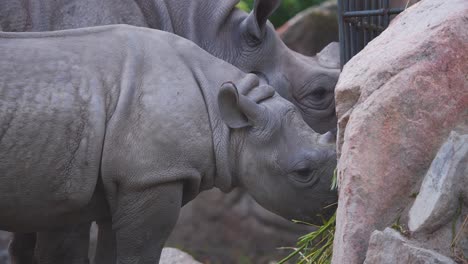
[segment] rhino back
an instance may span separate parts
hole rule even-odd
[[[200,191],[213,187],[215,170],[212,127],[217,114],[216,100],[217,90],[224,81],[234,81],[245,75],[233,66],[211,56],[193,43],[175,35],[160,31],[121,25],[50,32],[26,33],[0,33],[0,56],[6,59],[0,62],[0,194],[6,199],[0,199],[0,213],[11,216],[10,220],[41,217],[36,208],[49,208],[48,217],[59,217],[63,213],[82,208],[92,197],[99,175],[107,192],[111,192],[113,183],[129,184],[136,188],[142,188],[169,181],[184,181],[185,201],[191,200]],[[5,225],[7,217],[3,217],[0,225]],[[214,125],[222,126],[218,119]],[[18,212],[17,208],[30,209]]]
[[[225,0],[221,1],[215,0],[196,1],[174,0],[102,0],[98,1],[92,0],[46,0],[42,1],[26,0],[1,0],[0,5],[0,28],[5,31],[17,32],[30,31],[45,31],[78,28],[114,24],[125,24],[153,28],[175,33],[193,40],[197,37],[193,29],[205,29],[204,34],[214,32],[207,32],[206,27],[213,31],[222,23],[233,7],[237,4],[238,0]]]
[[[128,24],[138,26],[147,26],[144,18],[138,5],[135,1],[123,0],[102,0],[98,1],[92,0],[56,0],[52,1],[18,0],[5,0],[0,2],[0,27],[5,31],[17,32],[30,31],[45,31],[67,29],[114,24]]]
[[[31,219],[46,222],[82,207],[91,200],[97,182],[108,107],[112,107],[115,93],[112,89],[118,89],[114,71],[118,70],[110,60],[108,66],[92,67],[92,62],[114,54],[106,54],[104,48],[102,52],[91,52],[93,46],[106,45],[105,41],[98,43],[79,38],[65,40],[59,36],[40,38],[11,38],[0,35],[0,123],[0,211],[2,215],[0,226],[8,227]],[[104,74],[103,69],[109,71]]]

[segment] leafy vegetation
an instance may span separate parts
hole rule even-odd
[[[336,212],[330,219],[326,220],[322,226],[317,226],[317,230],[314,231],[299,238],[296,248],[292,248],[294,251],[286,257],[277,263],[282,264],[291,259],[295,257],[297,258],[296,264],[330,264],[332,255],[336,218]],[[310,225],[314,225],[306,223],[295,221],[293,222]]]
[[[311,6],[318,5],[326,0],[283,0],[279,8],[275,12],[269,19],[276,28],[284,24],[288,20],[296,14],[301,11]],[[241,9],[247,12],[250,12],[253,6],[254,0],[241,0],[237,6]]]
[[[458,231],[456,230],[456,226],[457,222],[460,217],[463,217],[462,214],[463,200],[460,196],[459,201],[459,205],[452,221],[452,236],[453,238],[450,246],[451,248],[452,256],[457,262],[458,263],[464,264],[468,264],[468,256],[465,256],[465,252],[463,250],[461,245],[460,244],[461,237],[468,231],[468,216],[464,216],[464,220],[463,220],[461,225]]]
[[[332,259],[334,235],[336,223],[336,211],[329,220],[323,219],[323,225],[319,226],[314,225],[300,221],[293,221],[293,222],[317,227],[316,230],[299,238],[297,243],[297,247],[289,248],[281,248],[284,249],[291,249],[294,251],[277,263],[280,264],[287,263],[287,261],[296,258],[296,264],[330,264]],[[331,189],[334,190],[338,188],[337,179],[337,170],[335,169],[332,180]]]

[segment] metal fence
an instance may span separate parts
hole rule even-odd
[[[341,67],[368,44],[373,39],[379,35],[388,25],[392,16],[402,12],[405,8],[390,8],[390,0],[338,0],[339,37],[340,47],[340,51]]]

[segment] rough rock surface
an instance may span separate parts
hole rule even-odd
[[[433,161],[430,168],[423,181],[421,188],[417,197],[409,212],[409,221],[408,226],[410,231],[432,233],[439,228],[451,220],[459,207],[459,200],[463,195],[466,197],[468,193],[468,186],[463,183],[468,183],[468,134],[461,135],[454,131],[450,135],[447,141],[443,144],[436,157]]]
[[[455,262],[449,258],[438,253],[427,249],[421,248],[411,243],[395,230],[387,227],[384,231],[374,231],[371,236],[369,243],[369,246],[364,264],[393,264],[397,263],[402,264],[455,264]]]
[[[193,259],[193,257],[182,251],[174,248],[164,248],[161,255],[160,264],[201,264],[201,263]]]
[[[409,8],[393,20],[389,28],[346,64],[340,77],[336,90],[336,102],[338,119],[338,152],[341,153],[338,165],[338,178],[340,186],[337,219],[337,230],[335,235],[333,263],[361,264],[364,260],[371,232],[389,226],[401,216],[405,224],[405,214],[411,204],[423,178],[438,150],[453,128],[463,122],[468,122],[468,17],[468,2],[464,0],[443,1],[435,0],[423,0]]]
[[[315,7],[311,7],[299,13],[284,24],[284,25],[277,29],[277,31],[284,42],[289,48],[305,55],[312,56],[319,52],[324,47],[331,42],[338,41],[338,30],[337,7],[336,1],[332,0],[323,3],[319,6]]]

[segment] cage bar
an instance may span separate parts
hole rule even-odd
[[[388,27],[390,20],[390,16],[398,14],[404,10],[404,8],[390,8],[390,0],[338,0],[338,6],[339,37],[340,43],[340,57],[341,67],[368,44],[373,39],[379,35],[384,30]]]

